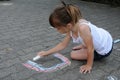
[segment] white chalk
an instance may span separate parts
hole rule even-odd
[[[33,61],[36,61],[40,59],[41,57],[42,56],[37,56],[33,58]]]
[[[116,43],[120,42],[120,39],[116,39],[115,41],[114,39],[114,43]]]

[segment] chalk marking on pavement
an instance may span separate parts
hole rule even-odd
[[[61,60],[62,62],[53,66],[52,66],[48,68],[43,67],[43,65],[41,64],[35,63],[34,61],[28,60],[27,62],[23,63],[24,66],[30,69],[40,72],[53,72],[64,68],[68,66],[70,66],[71,62],[72,61],[68,61],[70,60],[62,55],[63,54],[55,53],[57,54],[53,54],[53,56]]]
[[[1,5],[4,6],[8,6],[13,5],[13,3],[9,3],[5,2],[6,3],[1,2],[3,3],[0,3],[0,7]]]

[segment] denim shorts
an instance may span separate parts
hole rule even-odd
[[[110,55],[113,49],[113,45],[112,44],[112,49],[105,55],[101,55],[95,51],[94,52],[94,60],[100,60]]]

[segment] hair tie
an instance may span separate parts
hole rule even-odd
[[[66,7],[66,3],[62,0],[60,0],[62,4]]]

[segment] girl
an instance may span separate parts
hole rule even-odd
[[[99,60],[103,58],[108,56],[111,53],[113,44],[112,45],[113,40],[110,34],[105,30],[101,28],[99,28],[94,25],[88,21],[84,19],[83,18],[79,9],[77,6],[69,4],[64,4],[66,3],[62,2],[63,5],[56,8],[51,14],[49,18],[49,21],[52,27],[53,26],[58,31],[62,34],[66,34],[66,36],[63,41],[58,44],[58,45],[51,49],[47,51],[42,51],[37,54],[40,56],[44,56],[57,52],[66,48],[69,43],[70,39],[72,38],[74,43],[78,43],[79,45],[80,46],[73,47],[73,51],[71,53],[71,58],[77,60],[87,60],[87,62],[86,64],[81,66],[80,68],[80,72],[82,73],[86,73],[91,71],[93,65],[93,61],[95,60]]]

